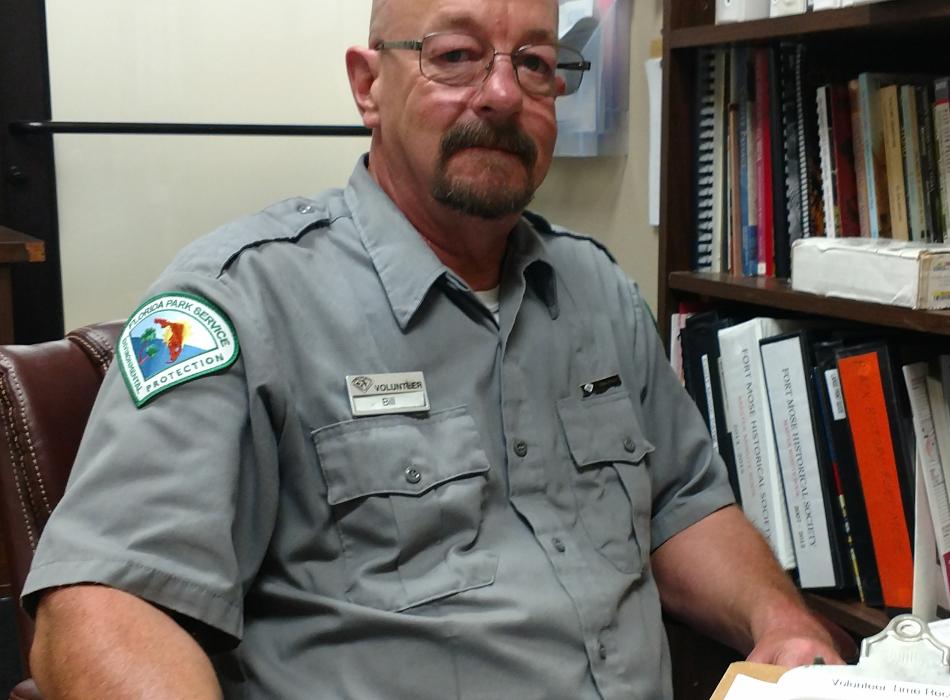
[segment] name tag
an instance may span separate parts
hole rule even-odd
[[[621,378],[617,375],[611,375],[611,376],[601,379],[583,384],[580,387],[582,398],[586,398],[604,393],[611,388],[622,385]]]
[[[430,409],[423,372],[352,375],[346,376],[346,385],[353,417],[427,411]]]

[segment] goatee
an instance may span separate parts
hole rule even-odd
[[[487,219],[498,219],[524,210],[533,198],[535,190],[531,177],[537,157],[537,149],[534,143],[523,131],[513,124],[492,125],[481,121],[475,121],[453,127],[443,136],[440,146],[440,156],[432,188],[432,195],[439,202],[466,215]],[[481,186],[451,176],[448,172],[448,162],[453,155],[466,148],[487,148],[507,152],[517,157],[524,164],[525,174],[521,187],[513,187],[508,184]]]

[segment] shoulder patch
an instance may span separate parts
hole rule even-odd
[[[198,296],[182,292],[164,294],[151,298],[139,307],[130,317],[119,337],[116,350],[116,356],[123,378],[135,404],[140,407],[161,393],[175,386],[208,374],[222,370],[233,364],[239,355],[239,342],[229,318],[209,301]]]

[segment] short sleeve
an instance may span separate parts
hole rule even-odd
[[[243,596],[261,562],[276,515],[277,491],[277,447],[271,422],[272,408],[265,399],[267,377],[255,364],[261,336],[252,319],[242,310],[242,300],[219,281],[172,276],[161,283],[163,289],[182,291],[208,299],[229,316],[242,348],[235,363],[223,370],[182,383],[137,408],[115,364],[108,371],[85,432],[65,494],[43,531],[23,593],[23,605],[32,613],[43,589],[79,583],[97,583],[121,589],[221,632],[236,643],[243,633]]]
[[[640,376],[640,397],[646,432],[655,449],[650,456],[651,465],[653,509],[651,528],[651,550],[655,550],[669,538],[715,511],[735,502],[724,463],[714,447],[708,430],[695,404],[680,383],[667,359],[652,316],[635,283],[624,277],[634,331],[633,352]]]

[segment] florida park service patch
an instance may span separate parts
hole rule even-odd
[[[183,383],[228,367],[235,362],[239,353],[239,344],[234,330],[228,317],[208,301],[198,296],[184,293],[167,293],[148,300],[133,313],[119,337],[116,355],[122,375],[136,405],[140,407],[164,391]]]

